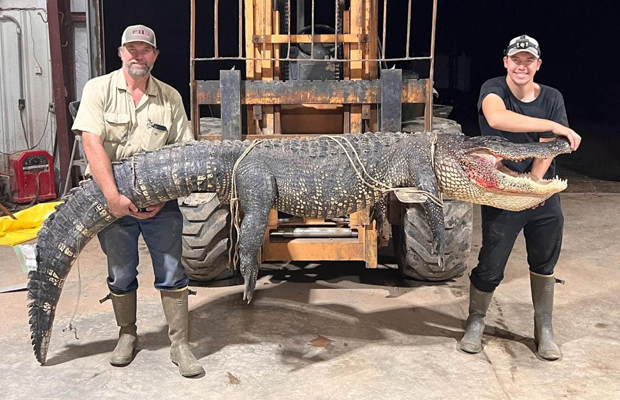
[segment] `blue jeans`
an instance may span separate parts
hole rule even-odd
[[[108,287],[113,294],[120,295],[136,291],[138,287],[137,268],[139,263],[138,238],[141,232],[151,255],[155,278],[155,288],[159,290],[171,290],[183,288],[188,285],[189,280],[181,263],[182,249],[182,237],[183,219],[176,199],[166,203],[159,213],[151,218],[144,220],[126,216],[117,220],[98,234],[99,239],[103,252],[107,255],[108,265]]]

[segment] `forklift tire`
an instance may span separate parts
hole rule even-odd
[[[473,229],[473,207],[471,203],[453,200],[444,200],[444,215],[446,235],[446,245],[443,271],[439,270],[437,255],[432,252],[433,242],[432,235],[425,212],[421,204],[402,205],[401,224],[392,226],[392,233],[395,253],[401,274],[405,277],[425,281],[438,281],[447,280],[462,275],[467,269],[471,247],[471,237]],[[448,133],[461,134],[461,127],[456,121],[445,118],[435,117],[433,121],[433,128]],[[418,117],[413,120],[404,122],[402,130],[406,132],[415,132],[424,131],[424,117]]]
[[[446,236],[446,245],[443,271],[439,268],[437,254],[433,254],[433,238],[422,204],[403,205],[401,224],[392,226],[392,231],[394,250],[401,274],[405,277],[425,281],[444,281],[462,275],[467,269],[471,247],[471,238],[473,227],[473,207],[471,203],[453,200],[444,200],[444,212]]]
[[[183,231],[182,242],[183,246],[182,263],[190,280],[204,282],[229,278],[235,275],[235,270],[228,267],[229,232],[231,223],[228,205],[221,205],[216,193],[196,193],[183,200],[179,205],[183,216]],[[199,202],[188,201],[192,196],[201,198]]]

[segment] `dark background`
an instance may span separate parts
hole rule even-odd
[[[548,0],[511,2],[505,1],[465,1],[439,0],[436,41],[436,54],[454,62],[435,69],[435,81],[444,80],[436,103],[453,105],[454,109],[450,117],[461,123],[467,135],[478,135],[476,104],[480,86],[486,79],[504,74],[502,52],[511,38],[525,33],[539,40],[543,64],[535,80],[554,87],[563,92],[570,124],[584,139],[579,152],[559,159],[560,165],[580,174],[606,180],[620,181],[620,125],[618,121],[620,85],[617,78],[620,29],[613,1],[597,1],[593,2]],[[154,29],[161,52],[153,74],[180,91],[189,110],[189,67],[190,1],[159,2],[135,0],[124,4],[121,12],[118,2],[104,1],[105,52],[107,72],[119,68],[120,62],[116,52],[123,29],[130,24],[142,23]],[[407,0],[390,0],[388,4],[387,57],[401,57],[405,47]],[[413,0],[411,54],[421,56],[429,53],[432,0]],[[220,1],[220,56],[236,56],[238,51],[238,2],[231,0]],[[197,1],[197,57],[213,57],[213,1]],[[243,62],[204,62],[198,64],[197,79],[218,79],[220,69],[244,69]],[[333,26],[333,0],[316,0],[316,23],[325,23]],[[428,73],[428,66],[422,62],[396,64],[398,68],[417,70],[423,79]],[[459,56],[469,62],[469,73],[465,74],[454,67]],[[382,20],[383,2],[379,0],[380,16]]]

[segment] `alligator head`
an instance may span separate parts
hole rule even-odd
[[[502,164],[502,160],[510,160],[517,161],[529,158],[547,158],[571,152],[568,141],[562,138],[549,142],[522,143],[518,144],[498,137],[488,136],[480,136],[471,138],[461,135],[438,133],[434,158],[434,168],[442,193],[448,197],[456,199],[513,211],[520,211],[534,206],[567,188],[567,181],[556,178],[547,180],[538,178],[531,174],[520,174],[512,171]]]

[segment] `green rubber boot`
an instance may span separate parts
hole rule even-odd
[[[189,347],[188,340],[188,321],[189,317],[188,310],[188,288],[177,291],[161,291],[161,295],[164,311],[169,327],[169,336],[171,343],[171,349],[170,354],[171,360],[174,364],[178,365],[180,374],[185,377],[192,377],[205,373],[203,368],[192,353]]]
[[[470,295],[469,316],[467,321],[467,325],[465,333],[461,341],[460,346],[461,350],[471,354],[479,353],[482,349],[482,338],[485,327],[484,319],[493,296],[493,292],[485,292],[477,290],[470,282]]]
[[[534,316],[535,328],[535,340],[537,347],[538,355],[542,358],[549,361],[558,360],[562,355],[561,351],[554,339],[554,335],[552,323],[552,318],[555,280],[554,275],[540,275],[530,272],[532,298],[535,312]]]
[[[118,343],[113,351],[109,361],[112,366],[125,366],[131,363],[133,359],[137,345],[136,308],[137,297],[135,291],[124,295],[115,295],[110,292],[110,298],[112,302],[117,324],[120,327]]]

